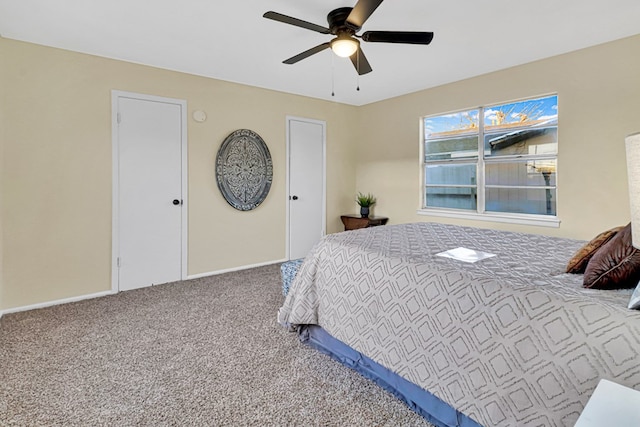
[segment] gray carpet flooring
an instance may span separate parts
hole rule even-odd
[[[116,295],[3,316],[0,320],[0,425],[5,426],[183,426],[430,426],[427,422],[391,395],[354,372],[304,344],[276,323],[276,311],[282,303],[279,264],[249,270],[120,293]]]

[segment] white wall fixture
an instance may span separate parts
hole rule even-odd
[[[206,121],[207,117],[206,113],[204,111],[200,110],[197,110],[192,113],[193,120],[200,123]]]
[[[626,136],[625,142],[626,144],[626,153],[628,178],[629,196],[632,229],[632,242],[633,246],[640,249],[640,132]]]
[[[628,179],[630,209],[631,217],[632,239],[632,245],[636,248],[640,249],[640,132],[626,136],[625,142],[626,144],[626,152]],[[640,309],[640,285],[639,283],[632,295],[628,305],[628,309]]]

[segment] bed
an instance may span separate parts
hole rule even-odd
[[[317,244],[301,265],[278,315],[278,322],[298,331],[302,339],[380,383],[437,426],[573,426],[601,377],[636,389],[640,388],[640,311],[626,309],[632,290],[605,291],[582,288],[582,275],[564,273],[568,259],[583,245],[583,241],[432,223],[416,223],[363,229],[329,235]],[[471,264],[435,255],[460,246],[497,255]]]

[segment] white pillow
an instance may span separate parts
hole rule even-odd
[[[628,307],[630,309],[640,309],[640,282],[637,287],[635,289],[631,297]]]

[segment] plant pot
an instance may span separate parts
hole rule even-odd
[[[361,217],[364,218],[368,218],[369,214],[369,207],[365,207],[361,206],[360,209]]]

